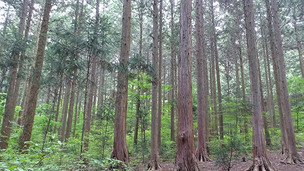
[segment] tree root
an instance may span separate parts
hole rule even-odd
[[[159,171],[162,171],[162,168],[160,164],[157,163],[159,162],[152,161],[151,160],[147,166],[147,170],[150,171],[157,171],[155,170]]]
[[[300,154],[297,153],[296,155],[292,155],[291,153],[286,153],[285,156],[280,162],[284,164],[304,164],[304,161],[300,155]]]
[[[198,154],[200,155],[196,155],[198,162],[211,162],[212,160],[207,156],[209,155],[204,154],[206,155],[202,154]]]
[[[254,159],[256,161],[254,161],[252,166],[251,166],[247,169],[244,171],[276,171],[276,170],[272,165],[271,163],[267,158],[263,157],[258,157]]]

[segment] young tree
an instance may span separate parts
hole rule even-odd
[[[46,0],[44,8],[43,20],[42,21],[41,27],[38,44],[38,48],[36,58],[35,67],[34,65],[34,70],[31,77],[32,77],[30,87],[29,91],[30,90],[31,91],[27,104],[27,109],[25,115],[24,114],[25,120],[24,127],[19,139],[19,148],[22,149],[26,146],[25,142],[30,141],[34,119],[37,102],[37,98],[40,84],[40,79],[42,71],[43,63],[44,59],[44,55],[46,43],[48,29],[50,14],[51,9],[52,5],[52,0]]]
[[[244,6],[245,22],[247,42],[247,50],[249,62],[250,78],[251,86],[251,90],[253,122],[253,139],[252,137],[253,145],[253,165],[247,170],[267,170],[271,171],[275,170],[272,165],[267,156],[266,151],[266,147],[264,133],[263,128],[261,94],[260,88],[259,69],[258,53],[256,43],[256,33],[255,28],[254,11],[253,0],[243,0]]]
[[[179,70],[178,83],[178,118],[177,141],[177,153],[175,161],[175,169],[179,171],[185,170],[190,171],[199,170],[196,157],[195,158],[194,137],[193,125],[192,106],[192,49],[192,25],[191,21],[192,1],[190,0],[181,0],[180,3],[180,50],[178,70]]]
[[[196,29],[196,50],[197,68],[196,66],[197,72],[197,102],[198,124],[198,140],[196,152],[196,156],[199,162],[200,161],[210,161],[210,160],[207,153],[206,138],[207,136],[206,123],[208,112],[208,90],[207,85],[208,83],[205,72],[207,72],[207,69],[205,64],[206,62],[206,58],[204,48],[204,38],[203,11],[202,12],[203,5],[203,1],[201,0],[196,0],[196,10],[195,8],[196,14],[196,21],[195,25]]]
[[[117,90],[115,108],[115,115],[114,136],[114,140],[113,149],[111,157],[122,161],[128,164],[129,160],[129,156],[126,141],[126,122],[127,104],[128,82],[128,63],[130,47],[130,41],[131,19],[131,0],[123,0],[123,7],[122,30],[121,45],[120,58],[119,60],[120,66],[118,71]]]

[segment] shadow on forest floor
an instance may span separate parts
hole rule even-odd
[[[282,155],[281,156],[280,152],[272,152],[272,151],[267,153],[269,158],[273,165],[277,170],[278,171],[304,171],[304,164],[286,165],[282,163],[280,163]],[[240,161],[235,161],[231,171],[243,171],[250,167],[252,163],[251,159],[243,163],[240,159]],[[199,166],[202,171],[222,171],[220,170],[222,169],[215,165],[215,162],[209,162],[205,163],[199,163]],[[173,163],[162,163],[161,165],[163,170],[161,171],[173,171]],[[139,169],[139,171],[144,171],[145,169],[142,165]],[[304,159],[304,153],[302,150],[300,153],[303,157]]]

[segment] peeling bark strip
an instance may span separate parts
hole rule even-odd
[[[175,170],[182,171],[191,171],[200,170],[198,166],[197,161],[195,156],[193,123],[192,108],[192,82],[191,78],[192,68],[192,29],[191,22],[192,0],[180,0],[180,9],[181,13],[180,20],[180,50],[178,70],[179,70],[178,83],[178,119],[177,142],[177,153],[175,161]]]
[[[43,64],[44,58],[47,35],[49,22],[51,8],[52,6],[52,0],[46,0],[41,28],[40,35],[39,34],[38,48],[36,58],[36,62],[34,67],[34,71],[32,75],[31,85],[30,88],[30,92],[31,92],[28,100],[27,109],[25,115],[24,114],[25,120],[24,127],[19,139],[19,148],[22,149],[26,146],[25,142],[30,141],[31,137],[36,107],[37,103],[37,99],[40,83],[40,79],[42,71]]]
[[[117,86],[117,90],[115,108],[115,115],[114,136],[114,140],[113,149],[111,157],[122,161],[128,164],[129,158],[128,151],[126,141],[126,122],[127,104],[128,82],[128,77],[127,66],[129,58],[130,44],[130,40],[131,18],[131,0],[123,0],[123,11],[122,26],[121,49],[119,62],[120,66],[118,73]]]
[[[267,157],[266,152],[266,147],[264,134],[263,129],[262,111],[261,94],[260,88],[259,69],[258,55],[256,43],[256,35],[255,28],[253,0],[244,0],[243,2],[244,4],[245,22],[247,42],[247,50],[249,62],[250,77],[251,85],[252,106],[253,138],[252,137],[253,145],[253,165],[248,169],[249,171],[254,170],[264,170],[271,171],[275,170]]]

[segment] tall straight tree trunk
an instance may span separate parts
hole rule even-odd
[[[291,106],[288,91],[288,90],[285,65],[283,48],[282,41],[282,37],[280,27],[280,23],[278,13],[278,5],[277,0],[272,0],[272,8],[273,24],[275,36],[277,57],[278,65],[279,69],[278,75],[279,73],[281,87],[280,91],[282,94],[282,99],[284,102],[282,105],[283,111],[285,115],[284,117],[285,125],[286,132],[288,141],[288,153],[286,153],[286,157],[285,161],[292,164],[297,163],[301,163],[303,162],[300,156],[297,151],[296,144],[295,136],[292,117],[291,112]]]
[[[6,39],[7,32],[7,28],[9,20],[10,14],[10,10],[11,6],[9,5],[7,9],[5,20],[3,25],[2,34],[2,38],[5,39]],[[2,90],[4,85],[3,84],[3,83],[6,78],[7,71],[7,67],[3,67],[2,70],[1,74],[0,87],[0,92],[1,94],[3,90]],[[0,53],[2,53],[3,49],[3,47],[0,47]]]
[[[78,105],[81,98],[80,91],[81,91],[79,86],[77,89],[76,104],[75,102],[76,107],[75,105],[75,111],[73,125],[73,137],[76,137],[76,127],[78,119],[79,106]]]
[[[72,125],[74,110],[75,93],[76,89],[77,75],[77,66],[73,66],[72,81],[72,87],[71,91],[69,108],[67,124],[66,130],[64,138],[64,141],[67,141],[70,136]],[[78,24],[79,8],[79,0],[76,1],[76,6],[74,24],[74,34],[77,39],[78,37]],[[78,56],[77,51],[77,45],[72,56],[72,60],[77,61]],[[81,16],[79,17],[80,19],[81,17]]]
[[[172,88],[170,94],[170,104],[171,104],[170,109],[170,113],[171,121],[170,126],[171,134],[170,132],[171,141],[174,141],[175,139],[175,82],[176,60],[175,41],[175,36],[174,31],[175,33],[174,26],[175,28],[174,19],[174,7],[175,5],[174,0],[170,0],[171,17],[171,21],[170,25],[171,29],[171,35],[170,39],[171,47],[171,69],[170,73],[171,77],[170,79]]]
[[[224,138],[223,121],[222,104],[222,96],[221,87],[220,76],[219,59],[217,43],[217,39],[216,32],[215,24],[214,7],[214,2],[215,1],[211,0],[211,7],[212,27],[212,42],[214,47],[215,63],[217,85],[217,89],[218,107],[219,122],[219,126],[220,138],[222,139]]]
[[[116,100],[115,105],[115,115],[114,134],[114,138],[113,149],[111,157],[122,161],[128,164],[129,158],[128,151],[126,141],[126,121],[127,107],[128,85],[128,64],[130,48],[130,40],[131,18],[131,0],[123,0],[123,11],[122,26],[121,47],[119,63],[120,63],[120,67],[118,71],[117,88]]]
[[[159,51],[158,76],[158,113],[158,147],[160,150],[161,142],[161,125],[162,107],[162,79],[165,79],[163,78],[162,77],[162,67],[163,63],[162,48],[162,42],[163,36],[162,38],[163,20],[163,0],[160,0],[160,4],[159,11],[160,11],[159,16]]]
[[[276,46],[277,46],[274,38],[273,23],[272,14],[270,5],[269,0],[265,0],[266,9],[267,13],[268,26],[268,30],[269,38],[270,42],[271,54],[273,61],[273,66],[275,81],[276,87],[277,101],[280,119],[281,136],[282,140],[282,154],[286,153],[288,151],[287,146],[287,138],[285,126],[284,117],[285,113],[284,115],[283,104],[284,102],[282,98],[281,90],[281,86],[279,74],[278,62]]]
[[[262,111],[261,94],[259,74],[259,70],[258,53],[256,43],[256,35],[255,28],[254,13],[253,0],[244,0],[243,2],[244,4],[245,22],[247,42],[247,50],[249,62],[250,77],[251,87],[252,109],[253,135],[252,142],[253,140],[253,164],[248,170],[252,171],[261,170],[268,170],[270,171],[275,170],[269,160],[266,154],[266,147],[264,134],[263,129]]]
[[[140,108],[141,102],[141,97],[140,99],[141,91],[141,87],[139,86],[136,88],[138,89],[137,92],[136,109],[136,119],[134,135],[134,145],[137,145],[138,138],[139,122],[141,118]],[[140,33],[139,42],[139,57],[142,58],[143,40],[143,0],[140,0],[139,15],[139,29]],[[141,79],[140,76],[140,71],[138,67],[137,72],[137,80],[139,83]]]
[[[159,150],[158,137],[159,139],[158,132],[159,117],[158,110],[158,103],[161,103],[158,98],[158,92],[159,78],[158,53],[158,43],[159,45],[158,37],[159,39],[158,30],[158,0],[154,0],[153,3],[153,41],[152,62],[152,66],[154,71],[153,75],[152,88],[152,99],[151,120],[151,152],[150,161],[148,165],[148,169],[153,170],[157,170],[161,169],[158,159],[159,157]]]
[[[181,0],[180,3],[180,50],[178,70],[179,70],[178,85],[178,119],[177,142],[177,152],[175,162],[175,170],[182,171],[195,171],[200,170],[198,166],[196,156],[195,158],[194,135],[193,127],[192,104],[192,47],[192,25],[191,21],[192,1],[190,0]]]
[[[91,64],[92,67],[91,72],[90,79],[88,96],[87,109],[85,122],[84,133],[85,138],[84,141],[84,146],[85,150],[88,150],[89,144],[89,137],[91,126],[91,121],[92,117],[91,116],[92,114],[93,100],[96,87],[96,78],[97,60],[97,49],[93,48],[92,54],[91,59],[92,57]],[[99,12],[99,8],[100,0],[97,0],[96,3],[96,10],[95,29],[95,34],[93,42],[97,43],[97,32],[99,25],[99,18],[100,20]]]
[[[75,69],[74,72],[72,80],[72,85],[70,99],[68,114],[68,118],[67,123],[65,135],[63,140],[66,141],[67,141],[70,136],[72,125],[73,118],[74,106],[75,93],[76,85],[76,81],[77,69]]]
[[[214,118],[213,130],[215,135],[217,136],[218,134],[218,121],[217,106],[216,89],[216,84],[215,67],[215,60],[214,49],[214,45],[215,44],[211,43],[211,51],[210,68],[210,84],[211,96],[212,110],[212,114]]]
[[[22,75],[24,67],[23,67],[26,54],[27,43],[30,29],[31,25],[32,18],[34,7],[34,0],[31,0],[30,4],[29,5],[30,8],[29,11],[26,24],[25,32],[23,40],[24,42],[24,48],[21,52],[21,55],[19,60],[18,71],[16,79],[15,87],[15,91],[13,99],[13,108],[15,108],[16,107],[19,93],[20,85],[22,77]]]
[[[294,20],[293,24],[294,26],[295,34],[297,45],[298,54],[299,58],[300,65],[301,75],[303,79],[304,77],[304,70],[303,55],[302,46],[300,41],[299,38],[298,29],[297,22],[295,14],[294,15]]]
[[[15,108],[16,105],[14,101],[15,93],[15,86],[16,82],[18,65],[19,57],[21,50],[17,47],[13,50],[11,58],[11,63],[9,69],[8,92],[7,90],[7,92],[6,103],[5,108],[2,125],[1,129],[0,146],[1,149],[6,149],[8,146],[7,140],[8,141],[10,137],[11,122],[12,122],[14,118]],[[29,1],[28,0],[24,0],[22,9],[20,13],[20,19],[17,38],[15,45],[18,46],[18,44],[22,43],[23,39],[23,35],[25,22],[27,14],[28,5]]]
[[[70,78],[66,78],[66,87],[64,97],[63,107],[62,107],[61,124],[59,130],[59,140],[63,142],[65,139],[66,125],[68,110],[70,97],[71,91],[71,80],[68,79]]]
[[[206,126],[207,122],[206,122],[208,115],[208,86],[207,88],[208,83],[205,72],[207,72],[207,69],[205,64],[206,62],[206,58],[204,48],[204,39],[203,10],[202,12],[203,5],[203,1],[201,0],[196,0],[195,5],[196,3],[196,10],[195,8],[196,16],[196,21],[195,25],[196,35],[196,52],[197,68],[196,66],[197,72],[197,102],[198,124],[198,139],[196,152],[196,156],[199,162],[200,161],[204,162],[206,161],[210,161],[210,160],[207,153],[207,147],[206,143],[207,135]]]
[[[34,69],[34,71],[32,75],[32,80],[30,90],[31,94],[30,94],[27,106],[27,111],[24,116],[25,116],[25,121],[23,129],[23,131],[20,136],[19,141],[19,148],[22,149],[26,146],[25,142],[30,141],[34,119],[37,102],[37,98],[40,84],[40,79],[42,71],[46,42],[48,29],[50,14],[51,9],[52,5],[52,0],[46,0],[45,4],[43,17],[40,34],[39,36],[38,47]]]

